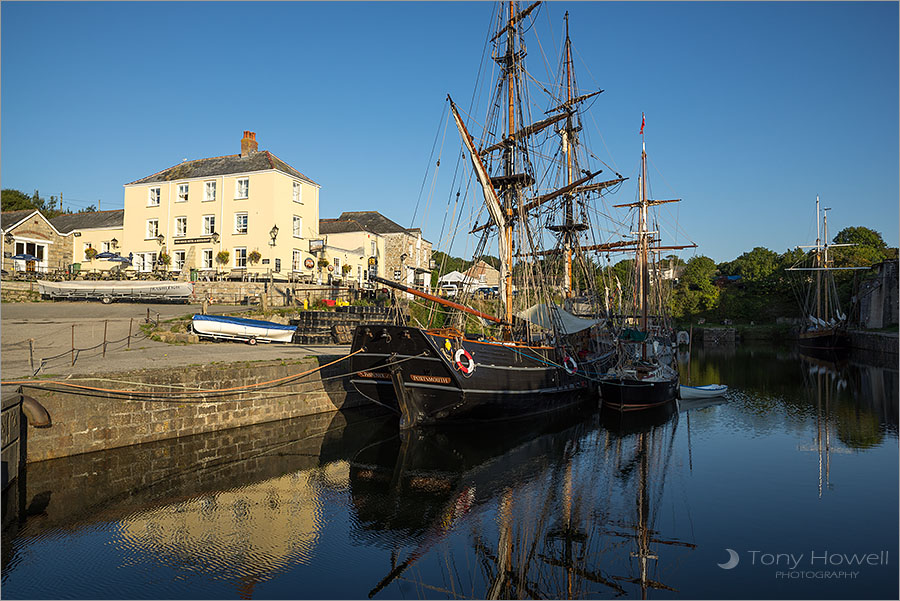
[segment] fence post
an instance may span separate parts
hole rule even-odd
[[[75,337],[75,324],[72,324],[71,335],[71,365],[74,366],[75,362],[75,345],[74,341]]]
[[[30,364],[32,373],[35,371],[34,364],[33,348],[34,344],[34,339],[32,338],[33,339],[29,339],[29,344]]]
[[[132,332],[133,322],[133,318],[130,318],[128,335],[127,342],[127,348],[130,349],[130,343]]]
[[[107,346],[107,338],[108,320],[104,320],[104,329],[103,346],[102,357],[104,357],[105,358]]]

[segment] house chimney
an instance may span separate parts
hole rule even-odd
[[[244,131],[242,140],[241,141],[241,156],[246,157],[258,151],[258,145],[255,136],[256,136],[255,132],[248,131]]]

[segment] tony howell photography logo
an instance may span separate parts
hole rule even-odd
[[[741,553],[729,548],[725,548],[728,558],[724,563],[717,563],[718,567],[725,570],[732,570],[744,561],[742,565],[761,566],[774,569],[775,578],[794,579],[856,578],[864,567],[890,566],[889,552],[885,550],[867,553],[843,553],[826,550],[814,550],[798,553],[775,553],[758,550],[748,550]]]

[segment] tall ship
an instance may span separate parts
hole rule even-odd
[[[488,113],[475,137],[461,108],[448,96],[449,115],[462,140],[463,154],[474,178],[473,209],[458,205],[467,201],[451,194],[447,215],[474,215],[466,232],[441,232],[442,239],[464,234],[475,243],[473,260],[494,259],[500,276],[496,299],[482,301],[464,294],[451,300],[374,276],[369,278],[428,308],[428,315],[414,323],[391,326],[359,326],[352,345],[355,388],[375,402],[399,412],[402,427],[451,422],[517,418],[597,402],[596,377],[607,370],[614,354],[604,338],[605,316],[597,294],[596,269],[584,252],[594,236],[590,203],[619,186],[626,179],[617,173],[613,179],[600,180],[603,169],[592,164],[593,155],[584,149],[582,115],[585,105],[603,90],[581,91],[576,85],[566,13],[566,34],[555,84],[534,90],[535,77],[525,69],[525,34],[533,32],[540,1],[523,8],[513,1],[499,3],[489,48],[490,58],[498,65],[497,78],[485,88],[491,93]],[[578,316],[566,310],[566,301],[578,296],[586,299]]]
[[[807,257],[788,269],[788,271],[801,273],[801,285],[796,289],[804,316],[804,324],[799,334],[798,344],[801,351],[813,355],[830,355],[850,352],[850,337],[847,327],[847,315],[841,310],[838,292],[834,277],[834,272],[844,270],[865,270],[869,267],[835,267],[833,257],[828,254],[831,248],[854,245],[829,243],[828,234],[827,213],[831,208],[822,208],[817,194],[816,201],[816,245],[802,245],[798,248],[813,248]]]
[[[623,295],[619,294],[620,306],[611,326],[616,334],[616,362],[612,369],[601,376],[599,385],[603,408],[621,412],[657,410],[674,405],[678,395],[679,383],[674,333],[667,305],[668,282],[662,278],[661,252],[697,247],[695,244],[661,246],[660,227],[651,227],[651,209],[656,206],[681,200],[651,200],[648,193],[646,144],[643,140],[645,120],[642,114],[641,134],[642,148],[637,202],[613,206],[631,209],[636,222],[635,239],[610,244],[599,250],[634,251],[632,287],[627,303],[621,303]]]

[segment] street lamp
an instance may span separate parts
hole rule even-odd
[[[165,238],[164,235],[160,234],[155,238],[160,246],[162,246],[164,242]]]
[[[276,244],[276,238],[280,229],[275,225],[274,224],[269,233],[271,240],[270,245],[274,247]]]
[[[114,238],[110,240],[111,249],[115,250],[118,246],[118,240],[115,238]]]
[[[7,232],[4,237],[4,240],[7,245],[11,245],[14,241],[14,236],[10,233],[12,232]]]

